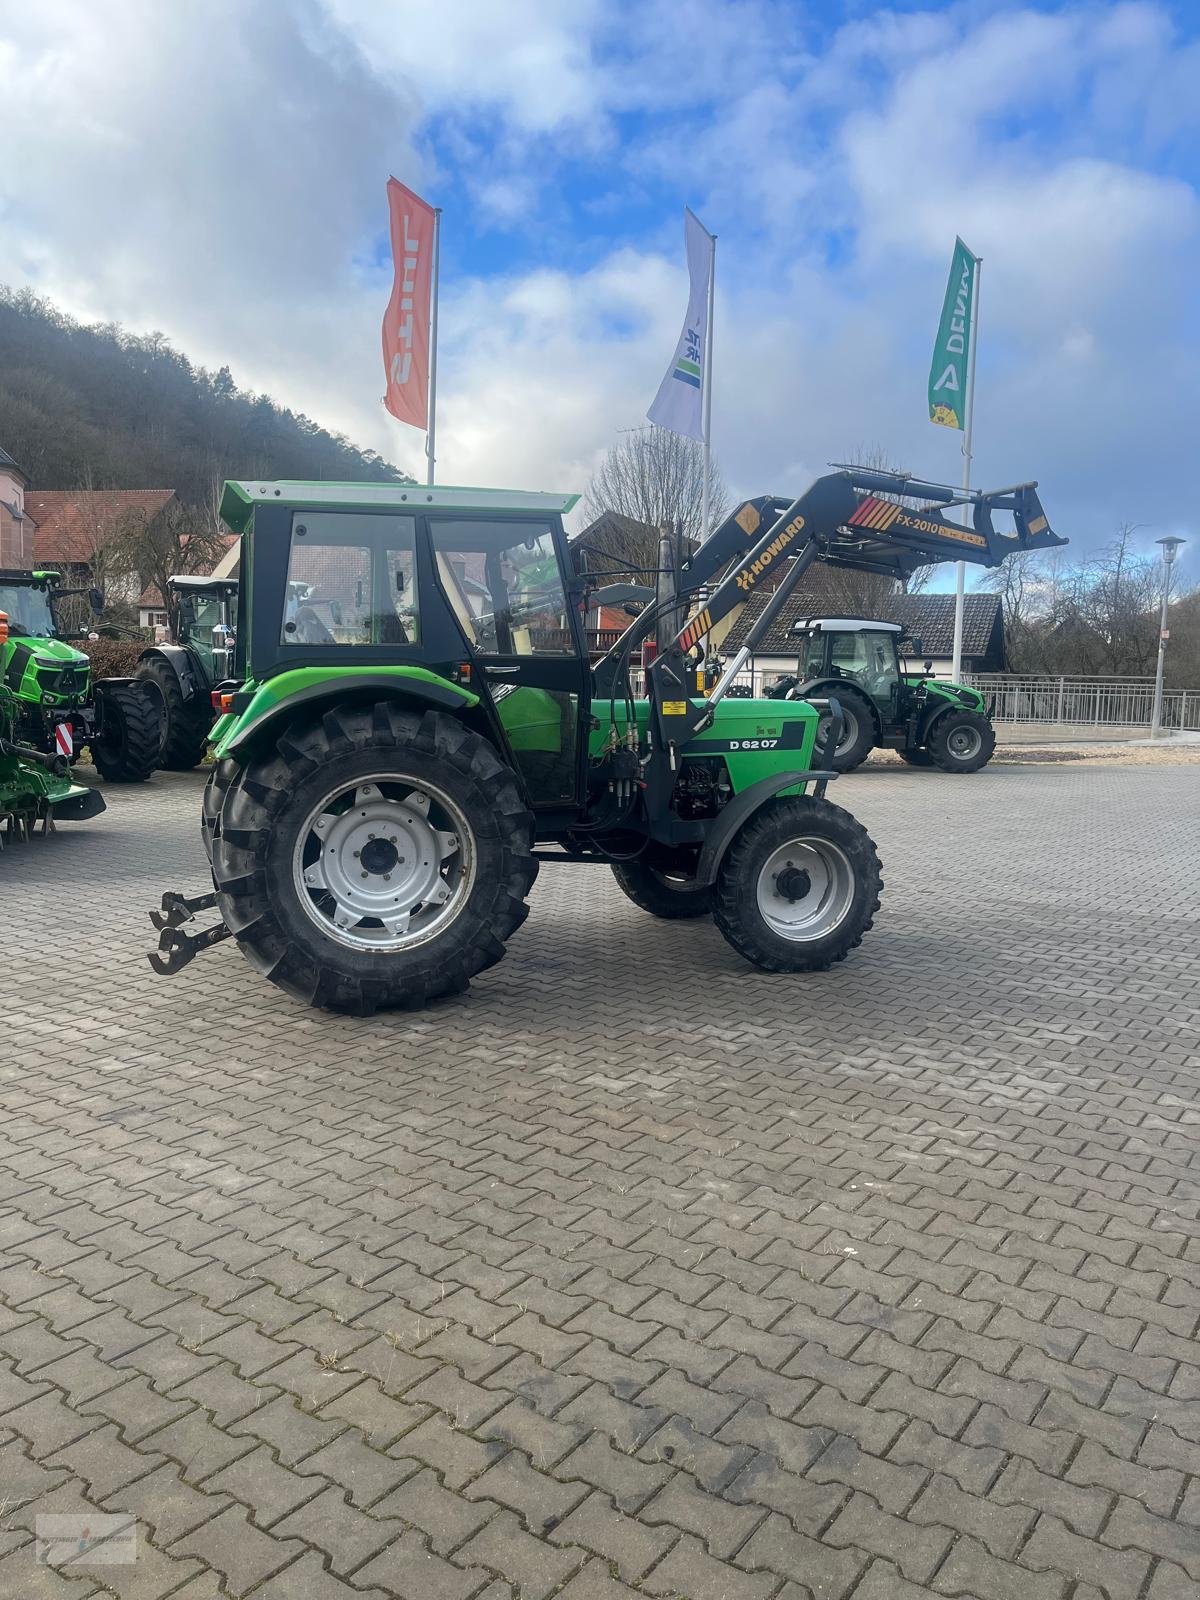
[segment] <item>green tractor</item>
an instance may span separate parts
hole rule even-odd
[[[145,685],[121,678],[94,680],[88,658],[68,641],[82,636],[61,633],[56,621],[55,601],[82,590],[62,588],[58,572],[0,570],[0,610],[8,614],[7,639],[0,647],[0,676],[14,698],[15,737],[36,751],[63,757],[70,764],[85,744],[101,777],[111,782],[145,782],[158,764],[160,733],[157,700]],[[95,613],[103,608],[103,596],[95,589],[88,591]]]
[[[997,741],[982,695],[973,688],[939,681],[931,676],[931,662],[923,673],[909,674],[902,670],[901,649],[906,642],[919,657],[922,649],[920,638],[908,638],[898,623],[843,617],[812,617],[795,622],[799,655],[797,674],[780,677],[766,692],[769,697],[795,700],[837,698],[842,714],[840,737],[831,751],[827,717],[818,731],[818,750],[823,761],[842,774],[859,766],[876,746],[894,750],[911,766],[934,766],[946,772],[967,773],[978,771],[989,761]]]
[[[694,553],[662,563],[657,595],[600,663],[591,666],[582,625],[593,579],[573,576],[562,521],[577,496],[472,489],[296,482],[227,483],[221,513],[241,538],[242,603],[233,680],[216,688],[215,766],[203,799],[202,834],[211,862],[213,891],[194,896],[169,891],[152,917],[161,934],[152,965],[169,974],[229,936],[259,973],[303,1003],[367,1015],[382,1007],[418,1008],[499,961],[528,912],[527,899],[540,865],[589,864],[609,868],[630,900],[661,918],[711,916],[731,946],[766,972],[822,971],[859,944],[880,902],[880,863],[865,829],[824,794],[835,774],[812,759],[822,708],[805,701],[725,699],[730,685],[814,559],[875,571],[886,560],[906,570],[959,552],[964,531],[929,512],[915,529],[867,535],[847,526],[871,488],[895,489],[895,475],[848,469],[823,476],[794,501],[765,496],[744,502]],[[1033,486],[970,498],[985,561],[1065,542],[1050,532]],[[702,644],[757,590],[779,581],[740,652],[705,698]],[[658,646],[642,698],[632,693],[630,664],[652,633]],[[197,935],[183,931],[195,914],[216,907],[221,920]],[[993,509],[1013,512],[1015,534],[993,532]],[[956,491],[920,484],[914,492],[951,501]]]
[[[176,645],[156,645],[142,653],[135,670],[135,681],[150,684],[161,701],[161,748],[159,764],[169,770],[189,770],[200,764],[205,755],[214,714],[211,697],[214,686],[232,674],[238,586],[237,579],[178,575],[169,577],[166,583],[177,601],[179,620]]]
[[[96,816],[106,810],[105,801],[97,791],[72,783],[68,764],[63,757],[32,748],[19,739],[20,702],[7,683],[0,678],[0,850],[9,841],[30,839],[40,821],[44,833],[52,830],[58,820],[81,821]],[[0,609],[0,651],[8,643],[9,616]]]

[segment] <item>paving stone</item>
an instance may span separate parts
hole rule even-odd
[[[116,1594],[210,1600],[250,1585],[268,1600],[344,1600],[355,1592],[417,1600],[518,1600],[519,1592],[624,1600],[627,1590],[692,1600],[905,1600],[925,1591],[984,1600],[1194,1600],[1200,1301],[1192,972],[1200,867],[1190,834],[1194,773],[1171,765],[1098,766],[993,764],[963,792],[892,764],[843,778],[844,797],[879,839],[890,887],[877,930],[838,972],[794,984],[744,968],[706,923],[671,929],[631,907],[606,873],[568,866],[541,875],[526,928],[468,996],[422,1014],[359,1019],[307,1012],[270,988],[226,945],[167,990],[142,961],[145,883],[207,880],[194,824],[203,774],[159,774],[92,825],[55,836],[61,870],[48,878],[32,852],[5,853],[5,887],[48,919],[64,873],[77,893],[77,938],[13,952],[15,1023],[38,1042],[0,1099],[0,1492],[20,1501],[0,1524],[0,1593],[35,1594],[13,1565],[44,1510],[127,1509],[152,1531],[153,1554]],[[107,995],[119,960],[121,1001],[95,1008],[85,1037],[56,1003],[68,985]],[[638,1027],[615,1020],[613,994],[637,994]],[[1112,896],[1154,911],[1113,925]],[[939,850],[928,851],[929,806],[936,800]],[[1115,867],[1106,839],[1131,839]],[[604,947],[604,971],[576,957]]]
[[[304,1547],[296,1540],[282,1541],[255,1529],[244,1507],[234,1506],[175,1542],[169,1552],[176,1555],[192,1555],[221,1574],[230,1593],[240,1597],[283,1567],[295,1557],[303,1554]]]
[[[663,1556],[678,1536],[674,1527],[651,1527],[619,1511],[605,1495],[596,1492],[574,1509],[548,1536],[554,1543],[575,1544],[593,1551],[615,1566],[622,1579],[634,1585],[653,1564]]]
[[[272,1526],[272,1536],[278,1539],[301,1539],[328,1554],[334,1571],[344,1576],[366,1561],[403,1530],[395,1521],[379,1520],[355,1509],[340,1486],[332,1485]]]
[[[456,1553],[456,1564],[468,1568],[485,1568],[501,1574],[515,1585],[524,1600],[544,1600],[584,1563],[587,1553],[576,1547],[559,1548],[531,1535],[510,1512],[500,1512]]]

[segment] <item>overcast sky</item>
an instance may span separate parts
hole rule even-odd
[[[384,183],[391,172],[444,208],[440,480],[580,490],[617,431],[639,425],[673,349],[685,302],[681,208],[688,202],[719,237],[713,443],[736,493],[795,492],[829,460],[870,448],[923,475],[958,480],[960,436],[926,421],[926,376],[955,232],[984,258],[974,480],[984,486],[1037,477],[1054,527],[1092,549],[1124,521],[1192,537],[1190,571],[1200,574],[1196,502],[1200,225],[1200,5],[839,5],[820,0],[151,0],[0,0],[0,280],[32,286],[78,317],[162,330],[197,362],[218,366],[420,474],[424,439],[383,412],[379,325],[390,286]]]

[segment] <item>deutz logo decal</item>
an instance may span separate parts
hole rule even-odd
[[[736,581],[738,587],[744,592],[750,591],[763,571],[783,552],[805,525],[804,516],[797,515],[767,547],[758,558],[737,574]]]

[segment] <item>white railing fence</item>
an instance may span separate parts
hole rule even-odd
[[[1150,727],[1153,704],[1153,679],[1133,678],[1036,677],[1001,674],[963,674],[963,683],[978,688],[992,707],[992,719],[997,722],[1034,722],[1081,726]],[[1200,732],[1200,689],[1164,691],[1162,723],[1167,730]],[[735,695],[762,695],[765,687],[779,676],[778,667],[762,668],[753,664],[737,674],[730,692]],[[634,695],[643,693],[644,679],[640,668],[630,672]]]
[[[1150,727],[1155,686],[1150,678],[1093,678],[978,674],[964,676],[963,682],[979,689],[991,705],[994,722],[1039,722],[1081,726]],[[1167,690],[1163,696],[1162,723],[1166,729],[1184,731],[1200,731],[1200,690]]]

